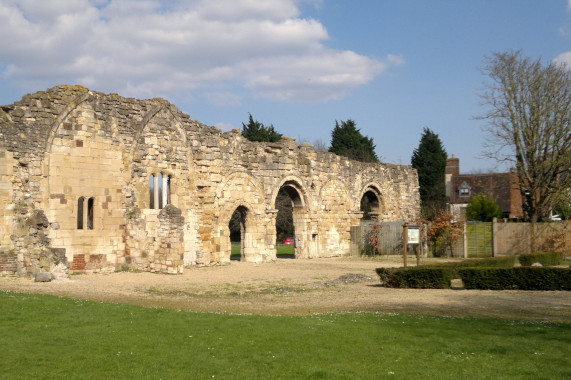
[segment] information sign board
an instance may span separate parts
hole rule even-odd
[[[408,227],[408,244],[420,244],[420,236],[419,232],[420,228],[418,227]]]

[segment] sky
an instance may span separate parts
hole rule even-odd
[[[335,121],[354,120],[363,135],[373,138],[377,154],[383,162],[408,165],[425,127],[438,134],[449,156],[460,157],[461,173],[487,172],[508,170],[494,161],[482,158],[486,136],[486,121],[475,118],[485,112],[480,97],[487,79],[481,70],[484,59],[494,53],[521,49],[524,56],[571,66],[571,0],[263,0],[0,0],[0,104],[11,104],[21,99],[23,95],[45,90],[59,84],[79,84],[96,91],[143,99],[161,97],[170,101],[193,119],[226,130],[241,128],[249,116],[300,142],[329,145]]]

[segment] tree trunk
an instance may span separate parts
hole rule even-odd
[[[535,232],[536,228],[536,224],[537,216],[535,215],[531,218],[530,223],[530,253],[535,253],[536,251],[536,236]]]

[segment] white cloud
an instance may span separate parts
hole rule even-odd
[[[225,92],[207,92],[205,95],[209,102],[215,105],[220,106],[237,106],[241,104],[241,96],[233,93]]]
[[[566,52],[559,55],[554,59],[554,62],[557,64],[563,65],[569,70],[571,70],[571,50],[570,52]]]
[[[6,67],[3,76],[30,91],[39,90],[56,83],[78,83],[102,91],[117,92],[127,96],[146,97],[163,96],[221,87],[238,86],[237,91],[205,92],[214,104],[237,105],[242,97],[232,93],[247,89],[257,95],[281,101],[317,102],[340,98],[357,86],[367,83],[388,67],[402,65],[403,57],[390,55],[383,61],[345,50],[335,50],[325,47],[329,36],[324,26],[317,20],[301,18],[298,0],[180,0],[176,1],[144,0],[4,0],[0,5],[0,33],[3,37],[3,47],[0,51],[0,67]],[[306,0],[318,5],[320,1]]]
[[[569,70],[571,70],[571,51],[567,51],[560,54],[552,61],[557,64],[563,65]],[[571,0],[568,0],[567,9],[568,15],[568,19],[566,24],[559,29],[562,35],[567,37],[571,37]]]

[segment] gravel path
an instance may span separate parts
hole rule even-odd
[[[349,311],[388,312],[411,312],[438,315],[492,317],[515,319],[542,320],[571,322],[571,292],[555,291],[493,291],[424,289],[426,290],[382,288],[374,269],[380,266],[401,266],[399,258],[366,259],[344,258],[306,260],[280,259],[274,263],[258,264],[235,262],[225,266],[187,268],[183,275],[167,275],[146,273],[121,272],[106,274],[73,275],[69,280],[60,280],[47,283],[38,283],[26,278],[0,277],[0,289],[67,296],[76,298],[205,312],[218,312],[281,315],[301,315],[315,313]]]

